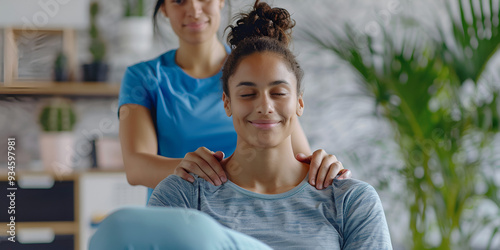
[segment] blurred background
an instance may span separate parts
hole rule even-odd
[[[395,249],[500,249],[500,99],[500,31],[500,5],[498,0],[353,0],[349,1],[333,0],[273,0],[270,4],[288,9],[296,21],[292,48],[305,72],[305,110],[301,122],[313,150],[320,148],[334,154],[357,178],[372,184],[381,196]],[[16,204],[18,245],[14,249],[86,249],[88,239],[102,218],[121,205],[145,205],[146,188],[129,186],[125,178],[118,137],[117,101],[121,78],[127,66],[153,58],[179,45],[166,19],[159,19],[159,32],[153,33],[151,18],[155,1],[99,0],[0,1],[0,142],[1,196],[7,195],[8,152],[15,152],[18,193]],[[253,0],[226,0],[219,37],[225,42],[224,29],[237,12],[250,9]],[[11,246],[7,241],[6,227],[0,234],[0,246]],[[9,216],[4,211],[0,216],[3,225],[9,223]],[[9,207],[9,200],[2,198],[2,209]],[[9,141],[15,141],[15,149],[9,147]]]

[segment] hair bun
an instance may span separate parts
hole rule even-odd
[[[236,21],[236,25],[231,25],[228,27],[230,31],[228,35],[228,43],[234,48],[243,40],[248,38],[271,37],[283,43],[288,47],[291,37],[292,29],[295,25],[295,21],[291,17],[288,11],[282,8],[271,8],[267,3],[257,0],[255,3],[252,11],[248,13],[241,13],[238,20]]]

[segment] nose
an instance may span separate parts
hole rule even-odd
[[[258,114],[272,114],[274,111],[274,106],[272,101],[268,95],[261,95],[261,97],[257,99],[257,105],[256,109]]]
[[[199,18],[202,12],[202,8],[201,3],[199,0],[191,0],[193,1],[188,1],[187,8],[187,13],[189,17],[192,17],[196,19]]]

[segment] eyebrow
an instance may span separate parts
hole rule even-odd
[[[287,81],[283,80],[278,80],[271,82],[267,85],[272,86],[282,84],[290,85]],[[255,83],[251,82],[240,82],[236,87],[242,86],[246,86],[255,87],[256,85]]]

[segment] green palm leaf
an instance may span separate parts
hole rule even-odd
[[[395,37],[392,27],[387,28],[381,25],[381,36],[375,37],[356,31],[348,24],[340,32],[326,25],[317,29],[300,30],[301,36],[332,52],[350,65],[359,78],[363,90],[374,98],[375,104],[382,111],[379,115],[387,119],[395,129],[394,139],[398,144],[406,166],[402,171],[407,187],[414,194],[408,200],[414,249],[434,247],[448,249],[469,244],[473,231],[454,241],[451,236],[455,231],[464,234],[460,224],[467,219],[463,213],[481,199],[491,199],[475,192],[481,160],[466,157],[468,145],[473,144],[479,151],[489,145],[499,126],[499,89],[494,80],[487,83],[484,72],[490,60],[496,52],[500,43],[499,12],[492,0],[487,5],[481,1],[456,0],[456,9],[447,1],[445,5],[451,24],[451,31],[439,26],[437,39],[426,35],[430,29],[418,25],[417,21],[407,18],[397,19],[401,23],[413,24],[405,28],[403,36]],[[490,89],[490,96],[466,105],[462,92],[470,80],[476,87],[482,84]],[[437,231],[442,238],[439,245],[434,246],[425,240]],[[433,213],[437,221],[429,220],[428,213]],[[422,172],[422,176],[416,176],[415,172]],[[498,186],[492,185],[498,191]]]

